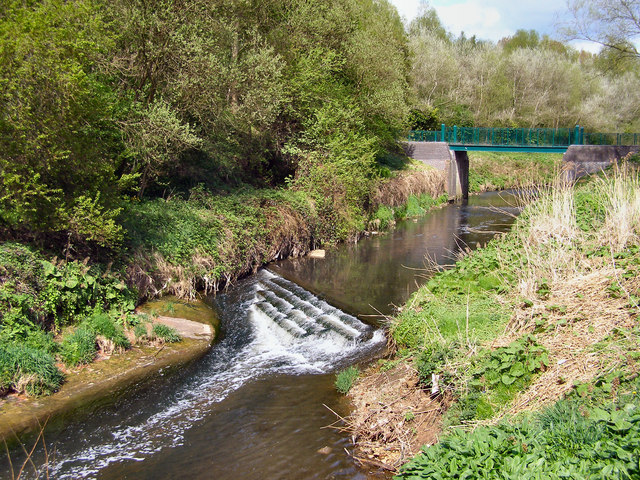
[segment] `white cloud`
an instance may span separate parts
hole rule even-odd
[[[488,39],[496,41],[506,36],[513,35],[517,29],[534,29],[543,34],[553,35],[558,18],[568,13],[564,1],[554,0],[433,0],[425,2],[420,0],[391,0],[401,15],[409,22],[418,15],[421,3],[425,3],[434,7],[446,28],[456,35],[463,31],[467,37],[474,35],[482,39]]]
[[[595,54],[599,53],[602,49],[602,45],[595,42],[586,41],[580,40],[575,40],[568,43],[578,50],[583,50]]]
[[[476,0],[472,0],[465,2],[452,5],[435,7],[438,14],[441,20],[447,29],[457,36],[463,31],[467,37],[474,35],[482,39],[488,39],[496,41],[503,37],[512,33],[510,29],[505,26],[502,16],[498,8],[489,6],[482,4]]]
[[[421,3],[421,0],[391,0],[391,2],[397,9],[400,15],[408,22],[409,22],[414,18],[418,16],[419,11]]]

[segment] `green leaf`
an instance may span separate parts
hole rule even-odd
[[[78,284],[79,283],[77,278],[73,277],[66,280],[65,285],[66,287],[70,289],[74,289]]]
[[[503,374],[501,378],[502,383],[506,385],[510,385],[514,383],[516,379],[517,378],[506,374]]]
[[[601,421],[609,421],[611,418],[610,414],[606,411],[600,408],[595,408],[591,411],[590,416],[590,418],[594,421],[596,422]]]
[[[43,272],[45,276],[49,276],[53,275],[56,269],[56,268],[51,262],[44,260],[41,262],[43,266]]]
[[[509,375],[515,377],[520,377],[524,375],[525,374],[525,370],[524,366],[522,362],[518,362],[514,364],[513,364],[509,371]]]

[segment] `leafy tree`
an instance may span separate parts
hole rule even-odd
[[[446,30],[437,14],[435,8],[422,4],[420,8],[420,13],[409,25],[408,30],[409,36],[417,36],[429,32],[442,40],[451,40],[451,34]]]
[[[535,30],[529,30],[519,29],[513,36],[504,38],[499,42],[502,46],[504,51],[508,53],[520,48],[528,48],[532,49],[538,47],[540,43],[540,34]]]
[[[117,124],[118,102],[99,69],[103,53],[110,48],[113,40],[101,18],[99,6],[90,0],[48,0],[24,2],[6,1],[0,19],[0,178],[0,228],[21,232],[66,232],[76,240],[93,240],[102,245],[113,245],[121,239],[121,229],[113,221],[117,208],[118,190],[126,180],[118,174],[121,145]]]

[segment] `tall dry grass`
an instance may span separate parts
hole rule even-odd
[[[526,298],[533,297],[542,283],[552,286],[580,275],[591,273],[595,270],[612,266],[612,262],[602,262],[601,258],[593,259],[587,254],[602,247],[608,247],[612,254],[620,252],[630,245],[638,243],[640,238],[640,184],[637,171],[625,166],[621,166],[608,173],[593,179],[586,185],[577,186],[559,180],[551,187],[542,191],[538,200],[530,205],[514,230],[517,244],[521,245],[523,254],[515,260],[518,273],[518,293]],[[579,216],[576,200],[576,189],[580,189],[581,201],[589,205],[589,209],[583,209]],[[514,261],[513,257],[504,258],[505,263]],[[604,211],[604,219],[596,218]],[[514,266],[505,264],[506,269]],[[592,214],[594,218],[584,218]],[[584,228],[585,224],[593,228]]]
[[[402,173],[388,180],[378,183],[371,196],[371,204],[374,210],[382,205],[395,208],[403,205],[407,203],[410,196],[419,196],[425,194],[435,198],[441,195],[445,192],[445,175],[443,171],[432,169],[426,170],[414,170]]]
[[[516,272],[517,284],[512,294],[528,302],[513,302],[518,305],[504,335],[495,341],[493,346],[506,345],[523,334],[535,331],[539,342],[548,349],[551,360],[550,367],[525,391],[519,394],[509,409],[501,414],[513,414],[523,410],[536,409],[559,399],[577,384],[624,365],[629,348],[637,348],[638,341],[631,329],[636,325],[638,309],[635,299],[640,291],[640,280],[631,274],[640,262],[636,248],[640,243],[640,182],[636,170],[623,165],[582,185],[558,184],[531,206],[514,231],[523,253],[517,261]]]
[[[613,175],[599,178],[597,182],[597,195],[605,200],[605,206],[607,214],[603,227],[599,233],[602,243],[606,243],[614,253],[620,252],[629,245],[638,243],[640,227],[640,183],[637,170],[624,166],[615,169]]]

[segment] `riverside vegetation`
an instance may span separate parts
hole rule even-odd
[[[0,230],[3,260],[0,266],[0,333],[2,393],[50,394],[63,380],[56,361],[74,365],[140,340],[149,342],[159,327],[147,329],[131,311],[143,299],[170,293],[189,299],[201,292],[210,293],[271,260],[304,253],[312,248],[355,238],[364,230],[388,224],[390,208],[394,219],[413,213],[401,207],[408,202],[420,212],[442,193],[443,180],[437,172],[411,169],[395,143],[405,128],[408,105],[406,34],[397,12],[387,1],[364,0],[235,2],[211,0],[156,2],[84,0],[8,1],[0,13]]]
[[[453,268],[438,273],[409,300],[390,328],[398,350],[394,359],[381,361],[381,373],[369,372],[369,389],[383,378],[390,378],[394,394],[385,396],[379,415],[400,425],[393,432],[384,420],[369,424],[370,410],[355,414],[350,426],[366,454],[397,467],[409,459],[404,452],[417,450],[421,429],[443,430],[439,443],[427,447],[400,470],[399,478],[635,478],[638,474],[640,399],[638,395],[638,369],[640,330],[637,320],[640,291],[640,182],[635,158],[626,165],[574,185],[559,184],[539,192],[537,199],[528,205],[510,232],[460,259]],[[418,388],[427,407],[414,412],[399,400],[410,395],[413,388]],[[373,404],[377,394],[355,385],[352,395],[359,404]],[[403,371],[405,365],[413,365],[416,386],[408,389],[406,376],[393,383],[394,371]],[[376,438],[384,438],[384,449],[371,447]],[[397,401],[407,410],[389,411]]]
[[[442,193],[442,178],[435,172],[410,168],[395,142],[410,128],[421,128],[420,117],[440,121],[454,118],[436,104],[421,101],[426,79],[416,69],[423,63],[412,43],[415,36],[442,30],[430,10],[406,30],[394,8],[386,0],[274,1],[197,0],[152,2],[121,0],[8,0],[0,13],[0,232],[3,260],[0,266],[0,308],[3,390],[40,394],[56,390],[62,377],[55,368],[55,355],[71,364],[89,359],[95,349],[126,348],[127,343],[147,336],[130,313],[137,302],[167,293],[187,298],[217,289],[273,259],[303,254],[311,248],[355,238],[365,229],[386,228],[397,218],[422,212]],[[572,68],[576,84],[593,78],[628,79],[635,62],[618,63],[617,56],[584,56],[584,67]],[[517,113],[506,123],[526,126],[547,123],[547,117],[530,120],[530,106],[516,101]],[[503,174],[482,172],[474,183],[479,189],[510,185]],[[534,54],[547,48],[547,43],[521,47],[511,42],[494,48]],[[593,118],[613,118],[606,102],[590,102]],[[467,97],[455,95],[456,101],[445,100],[453,112],[469,110]],[[449,43],[477,51],[475,43],[445,35]],[[621,113],[615,128],[630,129],[634,123]],[[557,55],[575,60],[577,53],[568,47]],[[106,338],[110,344],[92,343],[93,335]],[[598,93],[603,87],[593,81],[588,92]]]

